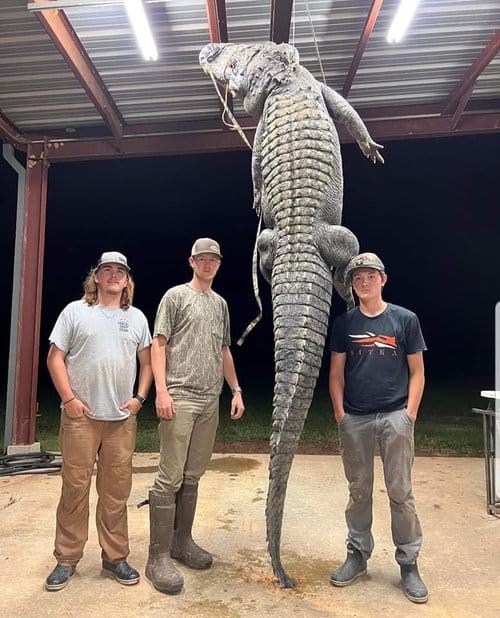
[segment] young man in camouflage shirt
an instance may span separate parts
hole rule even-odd
[[[160,421],[160,463],[153,489],[149,492],[150,522],[150,544],[146,575],[159,591],[171,594],[179,592],[183,586],[183,577],[171,561],[172,557],[195,569],[206,569],[212,565],[212,555],[193,541],[191,531],[196,509],[198,484],[210,461],[218,423],[219,399],[225,378],[233,393],[230,414],[234,421],[243,415],[244,405],[230,349],[230,332],[228,308],[225,300],[212,290],[212,283],[219,269],[222,257],[218,242],[208,238],[201,238],[194,243],[189,261],[193,274],[190,282],[169,289],[162,298],[156,316],[152,349],[152,362],[156,391],[156,408]]]

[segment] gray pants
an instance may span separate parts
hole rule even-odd
[[[378,444],[383,465],[384,477],[390,504],[392,537],[396,548],[395,557],[398,564],[412,564],[417,558],[422,542],[422,532],[416,512],[411,483],[411,471],[414,459],[414,423],[405,409],[392,412],[371,414],[362,416],[347,414],[339,425],[341,452],[345,474],[349,484],[349,500],[345,513],[348,530],[347,542],[360,551],[366,559],[370,557],[374,547],[374,540],[371,532],[372,520],[375,445]]]

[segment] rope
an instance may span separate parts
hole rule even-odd
[[[315,31],[312,19],[308,0],[304,0],[306,7],[307,11],[314,42],[315,47],[322,76],[324,84],[326,85],[326,79],[320,55],[319,48]]]
[[[226,87],[226,93],[224,99],[219,90],[217,82],[210,67],[211,66],[207,66],[207,71],[211,78],[214,85],[216,91],[223,106],[222,121],[225,125],[231,128],[236,129],[249,149],[252,150],[252,147],[249,142],[241,127],[232,113],[227,103],[227,98],[228,90]],[[225,117],[226,113],[229,118],[232,124],[226,123]]]
[[[248,335],[262,318],[263,313],[262,308],[262,303],[260,298],[259,289],[257,265],[257,257],[258,253],[257,246],[258,238],[260,234],[262,221],[262,209],[261,211],[258,224],[256,237],[254,245],[252,260],[252,278],[254,294],[259,311],[258,315],[250,322],[237,342],[237,346],[241,346]]]
[[[237,341],[237,345],[241,346],[248,335],[262,318],[263,313],[262,308],[262,303],[260,297],[258,277],[257,266],[257,257],[258,253],[257,246],[258,238],[261,230],[262,220],[262,209],[258,221],[256,237],[253,250],[252,261],[252,279],[254,295],[259,311],[257,316],[250,322],[241,336]],[[206,70],[210,76],[223,107],[223,112],[221,118],[223,123],[230,128],[236,129],[249,149],[253,150],[241,127],[232,113],[227,103],[228,91],[227,86],[224,99],[221,94],[216,80],[209,65]],[[231,121],[230,125],[225,118],[226,113]]]

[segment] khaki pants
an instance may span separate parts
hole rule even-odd
[[[161,420],[159,425],[160,445],[160,460],[158,474],[155,481],[153,490],[157,493],[174,495],[178,491],[183,483],[197,485],[200,478],[206,470],[212,454],[219,418],[219,397],[206,402],[202,402],[184,399],[175,401],[176,416],[171,420]]]
[[[85,544],[88,538],[89,494],[94,465],[97,457],[97,473],[96,486],[98,497],[96,512],[96,521],[99,543],[102,549],[102,558],[110,562],[119,562],[129,555],[127,511],[127,501],[130,494],[132,481],[132,457],[135,445],[136,419],[135,414],[122,421],[97,421],[86,417],[72,418],[62,412],[59,438],[63,462],[62,471],[62,490],[57,512],[56,534],[54,555],[59,563],[76,565],[82,557]]]

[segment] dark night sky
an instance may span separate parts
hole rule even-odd
[[[363,157],[356,145],[342,146],[345,186],[343,223],[357,234],[362,249],[378,252],[387,266],[389,281],[385,289],[386,300],[412,308],[419,316],[429,350],[426,355],[428,379],[475,378],[481,388],[492,388],[494,372],[494,306],[500,300],[498,266],[500,226],[499,135],[385,142],[385,166],[375,166]],[[136,281],[136,305],[145,312],[152,325],[157,304],[166,288],[190,278],[187,260],[192,242],[197,236],[212,236],[220,241],[225,258],[214,287],[228,300],[234,341],[256,313],[251,281],[251,258],[257,223],[253,211],[249,152],[132,160],[117,160],[87,163],[54,164],[49,171],[44,289],[41,332],[41,381],[47,380],[44,365],[49,331],[63,305],[81,295],[81,282],[102,251],[118,249],[127,255]],[[7,373],[17,176],[0,158],[0,205],[2,213],[0,253],[4,291],[0,368]],[[261,279],[265,317],[241,349],[233,348],[242,385],[267,382],[273,378],[271,315],[268,285]],[[333,308],[335,315],[343,310],[343,303],[335,298]]]

